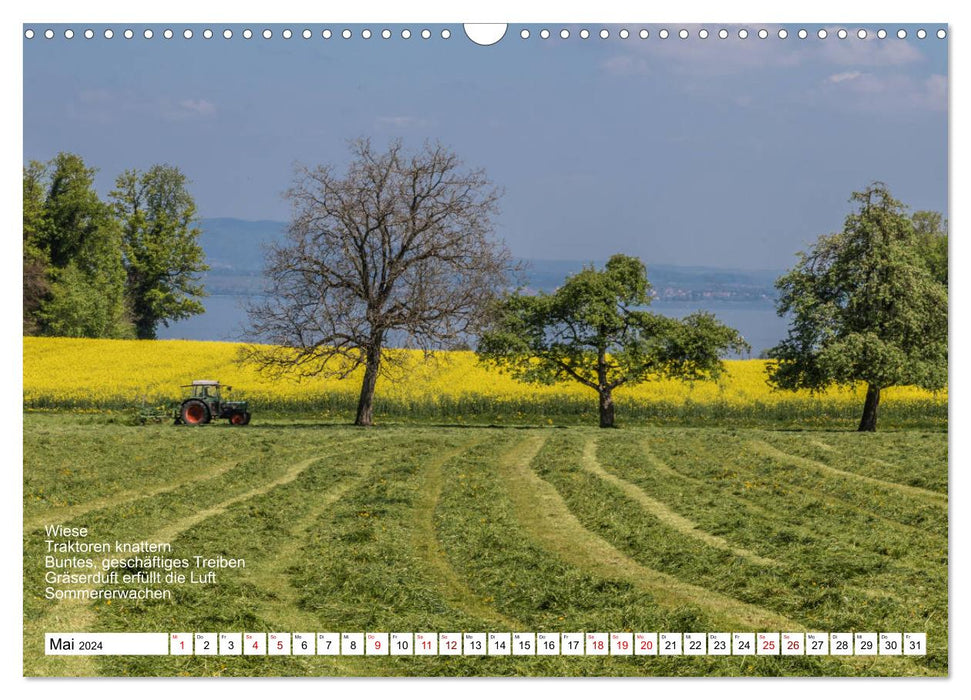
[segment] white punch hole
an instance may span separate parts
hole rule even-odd
[[[463,25],[466,36],[475,43],[481,46],[489,46],[498,43],[505,35],[507,28],[507,24],[470,24]]]

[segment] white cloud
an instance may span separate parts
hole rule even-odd
[[[97,89],[81,90],[78,95],[78,101],[84,104],[98,104],[112,101],[112,94],[109,90],[102,88]]]
[[[396,115],[392,116],[378,116],[375,121],[377,126],[397,128],[419,128],[431,126],[432,122],[424,118],[405,115]]]
[[[860,71],[852,71],[850,72],[846,72],[830,75],[826,80],[831,83],[838,83],[856,79],[863,75]]]
[[[184,99],[178,103],[181,108],[190,114],[206,117],[215,114],[216,108],[212,102],[204,99]]]
[[[898,113],[912,111],[944,111],[947,107],[947,79],[944,75],[933,74],[923,79],[897,73],[882,75],[871,73],[859,73],[850,78],[833,81],[834,76],[829,77],[818,90],[811,91],[808,97],[814,101],[820,98],[828,98],[837,106],[856,111],[893,111]]]
[[[947,106],[947,95],[948,83],[947,79],[944,75],[934,74],[927,78],[924,84],[925,94],[929,104],[935,105],[936,109],[946,110]]]
[[[629,75],[650,73],[650,69],[648,61],[644,58],[631,55],[616,55],[607,59],[601,64],[603,69],[607,72],[614,75]]]
[[[164,119],[171,121],[181,121],[195,119],[206,119],[212,117],[216,114],[216,105],[211,101],[201,98],[196,99],[188,98],[173,100],[166,98],[162,98],[145,104],[143,108],[154,110]]]
[[[800,54],[788,46],[779,47],[780,41],[762,40],[754,37],[754,31],[750,29],[749,39],[743,40],[734,37],[726,40],[716,37],[717,28],[707,39],[698,39],[697,32],[700,27],[689,27],[690,38],[684,41],[673,34],[666,39],[652,38],[643,41],[630,39],[620,45],[622,51],[606,59],[602,64],[603,69],[613,74],[627,74],[669,71],[679,74],[699,77],[708,76],[725,76],[765,68],[796,65],[801,59]]]
[[[925,58],[912,42],[889,38],[880,39],[872,32],[863,40],[851,33],[845,40],[836,38],[837,27],[829,29],[829,38],[820,41],[818,46],[802,49],[809,57],[813,57],[822,62],[843,66],[874,67],[886,67],[901,66],[921,62]]]
[[[666,40],[653,36],[645,41],[630,39],[617,45],[621,51],[602,62],[603,69],[614,74],[644,73],[648,67],[696,76],[723,76],[771,68],[817,65],[870,68],[905,66],[921,62],[925,57],[913,42],[888,38],[879,40],[872,31],[865,39],[859,39],[853,31],[844,39],[837,38],[838,27],[829,28],[827,39],[818,40],[812,32],[808,39],[798,39],[795,31],[790,30],[788,39],[777,38],[779,27],[771,25],[746,26],[749,38],[741,39],[736,36],[743,25],[726,26],[731,35],[723,40],[716,35],[721,26],[705,25],[709,32],[708,38],[700,39],[697,34],[703,25],[686,25],[690,38],[683,40],[673,33]],[[756,32],[765,28],[769,35],[767,39],[759,39]]]
[[[705,40],[698,37],[701,25],[687,26],[690,38],[682,40],[673,31],[665,40],[654,34],[647,40],[632,39],[613,43],[599,67],[605,72],[618,76],[652,74],[677,76],[680,91],[687,94],[753,108],[762,102],[758,87],[753,94],[752,80],[770,80],[773,101],[802,104],[813,102],[838,109],[843,108],[859,111],[886,110],[896,112],[945,110],[947,102],[947,78],[942,75],[929,75],[926,57],[916,42],[892,38],[879,39],[872,30],[864,40],[858,37],[855,29],[849,29],[846,39],[838,39],[838,27],[827,28],[827,38],[819,39],[814,28],[804,40],[790,27],[787,39],[778,38],[779,25],[749,25],[747,39],[737,37],[742,25],[726,25],[729,35],[724,39],[719,38],[720,25],[704,25],[709,33]],[[758,31],[764,28],[769,32],[766,39],[758,39]]]
[[[166,97],[146,97],[128,92],[120,93],[102,88],[80,90],[67,107],[67,113],[77,119],[104,124],[114,123],[125,116],[133,114],[148,118],[159,117],[165,120],[172,121],[213,117],[216,112],[216,106],[212,101],[201,98],[174,99]]]
[[[126,108],[126,103],[110,90],[102,88],[80,90],[75,97],[66,105],[66,114],[72,118],[82,121],[105,125],[112,123],[119,117],[119,113]]]

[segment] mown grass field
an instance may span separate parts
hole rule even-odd
[[[916,430],[870,434],[828,431],[787,432],[756,429],[634,427],[610,431],[584,427],[488,427],[390,424],[367,430],[321,421],[258,421],[244,429],[218,425],[194,429],[165,425],[131,426],[98,415],[24,414],[24,673],[31,675],[944,675],[948,672],[947,432]],[[164,657],[45,657],[42,650],[43,631],[103,631],[915,631],[928,633],[927,657]],[[50,523],[88,526],[94,540],[170,540],[174,556],[217,555],[246,558],[247,569],[222,572],[216,584],[176,586],[173,602],[85,602],[43,601],[43,525]]]

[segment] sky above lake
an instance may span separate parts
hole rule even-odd
[[[181,38],[186,25],[173,25],[175,38],[163,39],[160,25],[110,25],[115,38],[103,38],[104,25],[91,25],[96,37],[66,39],[56,24],[57,38],[24,40],[24,160],[47,160],[60,151],[76,152],[99,171],[97,186],[106,195],[118,173],[166,161],[188,174],[201,216],[287,220],[290,210],[282,194],[292,178],[294,163],[345,165],[348,139],[367,135],[380,145],[396,137],[412,147],[436,138],[456,151],[469,166],[482,167],[505,192],[497,230],[518,257],[599,261],[618,251],[636,255],[649,263],[775,269],[790,267],[796,253],[820,235],[838,230],[849,210],[849,194],[881,179],[911,208],[947,211],[947,41],[936,38],[937,25],[926,25],[927,38],[917,39],[915,25],[888,25],[889,36],[877,39],[878,26],[852,25],[844,40],[829,26],[825,40],[816,36],[822,25],[786,25],[787,39],[778,38],[778,25],[727,25],[728,39],[717,38],[721,25],[707,25],[709,38],[698,38],[699,26],[687,25],[690,38],[659,37],[660,25],[629,25],[629,39],[619,38],[620,25],[608,25],[609,39],[598,38],[603,25],[569,26],[570,38],[560,39],[560,24],[543,40],[540,25],[511,25],[500,43],[485,48],[469,41],[459,25],[429,25],[432,38],[422,39],[416,24],[407,40],[393,24],[391,39],[380,38],[384,25],[349,25],[354,37],[344,40],[337,24],[330,39],[321,38],[322,25],[310,25],[312,39],[301,38],[304,25],[290,25],[294,38],[282,39],[283,25],[272,25],[273,37],[242,38],[243,25],[218,25],[213,39],[203,39],[203,26],[192,25],[193,39]],[[366,26],[374,32],[369,40],[359,36]],[[121,36],[131,26],[135,38]]]

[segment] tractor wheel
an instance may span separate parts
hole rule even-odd
[[[246,425],[249,421],[249,413],[233,413],[229,419],[230,424],[238,426]]]
[[[183,403],[180,414],[182,422],[187,425],[199,425],[209,423],[211,419],[211,415],[208,406],[201,400],[191,399]]]
[[[243,417],[243,421],[242,425],[248,425],[250,422],[251,418],[251,414],[248,412],[244,412]]]

